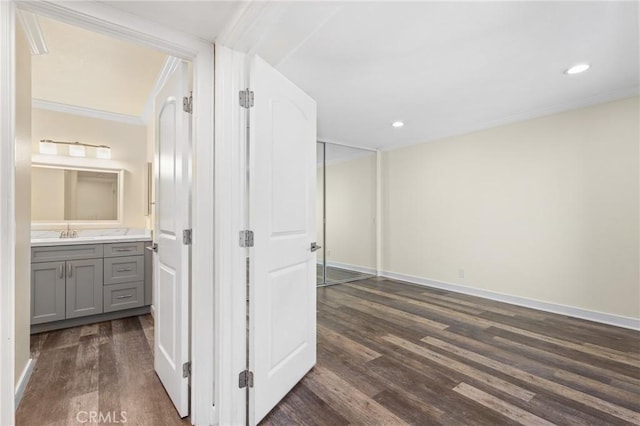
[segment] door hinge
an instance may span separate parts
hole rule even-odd
[[[191,377],[191,362],[189,361],[190,362],[185,362],[182,367],[183,373],[183,378],[187,378]]]
[[[242,230],[244,231],[240,231],[239,239],[239,243],[240,247],[253,247],[254,245],[254,235],[253,231],[249,230]]]
[[[191,91],[189,96],[187,96],[183,97],[183,111],[191,114],[193,111],[193,98],[192,93]]]
[[[183,244],[186,245],[191,245],[192,243],[192,229],[186,229],[184,230],[183,231]]]
[[[249,90],[248,88],[239,92],[239,98],[240,106],[244,108],[250,108],[254,106],[254,92]]]
[[[248,370],[245,370],[239,373],[239,388],[252,387],[253,387],[253,372],[252,372]]]

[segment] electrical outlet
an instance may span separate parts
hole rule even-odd
[[[464,269],[460,269],[459,268],[458,273],[459,278],[464,278],[465,276],[465,274]]]

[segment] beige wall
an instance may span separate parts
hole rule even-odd
[[[636,97],[387,152],[383,156],[383,270],[631,318],[640,318],[639,233],[639,101]]]
[[[375,152],[365,156],[351,160],[327,164],[326,171],[326,212],[327,218],[325,247],[328,265],[332,262],[372,269],[376,269],[376,228],[375,223],[376,201],[376,161]],[[320,183],[318,197],[322,196]],[[318,178],[322,180],[322,175],[318,173]]]
[[[89,167],[104,167],[124,169],[124,210],[123,227],[145,228],[147,224],[146,211],[146,195],[147,131],[145,126],[135,125],[44,110],[34,109],[32,125],[32,149],[34,154],[38,154],[38,140],[47,139],[66,141],[78,141],[98,145],[103,144],[111,147],[112,159],[108,161],[88,158],[82,159],[82,164]],[[85,226],[90,228],[95,226]]]
[[[28,362],[30,357],[30,224],[30,204],[31,128],[30,124],[31,118],[31,54],[25,37],[21,29],[17,28],[16,37],[16,158],[15,191],[16,195],[15,206],[15,233],[16,237],[15,266],[15,376],[16,385]]]
[[[32,220],[39,221],[64,221],[65,202],[64,193],[65,181],[64,170],[52,168],[33,167],[31,175],[31,214]]]

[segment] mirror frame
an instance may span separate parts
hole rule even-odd
[[[117,174],[118,181],[117,214],[116,220],[73,220],[51,221],[35,221],[31,220],[31,228],[45,230],[54,227],[60,227],[64,228],[68,225],[81,226],[119,226],[123,224],[123,219],[124,211],[123,207],[124,195],[124,169],[111,168],[107,167],[100,167],[80,166],[76,164],[67,164],[60,162],[50,162],[36,161],[35,158],[32,162],[31,167],[47,168],[54,169],[67,169],[80,171],[84,171],[113,173]]]

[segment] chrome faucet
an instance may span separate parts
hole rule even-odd
[[[60,237],[58,238],[78,238],[78,232],[75,230],[70,230],[70,226],[71,225],[67,224],[67,229],[60,232]]]

